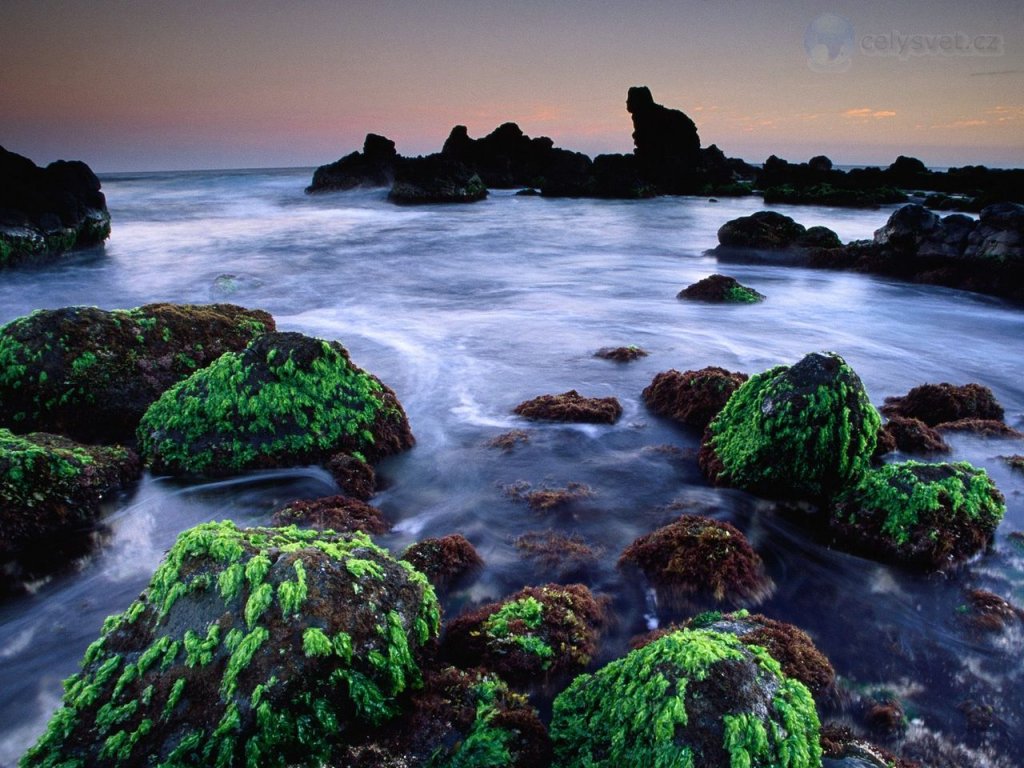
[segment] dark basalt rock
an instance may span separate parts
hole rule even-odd
[[[729,221],[718,230],[718,239],[721,246],[728,248],[745,248],[774,250],[787,248],[794,245],[799,238],[806,233],[806,228],[787,216],[771,211],[761,211],[748,216],[742,217]]]
[[[126,448],[81,445],[61,436],[43,433],[16,435],[0,427],[0,570],[6,575],[0,582],[0,595],[14,590],[20,581],[57,570],[67,564],[66,555],[88,547],[89,534],[95,530],[101,501],[139,477],[141,466],[137,456]]]
[[[396,164],[393,183],[388,195],[390,201],[401,204],[464,203],[479,201],[487,197],[487,189],[477,173],[462,163],[442,154],[437,154],[424,157],[402,159]]]
[[[502,601],[488,604],[452,620],[446,625],[442,645],[442,656],[463,667],[483,666],[514,686],[536,685],[584,670],[596,651],[599,633],[604,621],[604,609],[583,584],[563,585],[550,584],[539,587],[527,587]]]
[[[921,454],[932,453],[948,453],[951,449],[939,433],[919,419],[896,416],[892,416],[881,429],[892,438],[893,450],[897,450],[907,453]]]
[[[708,367],[700,370],[680,372],[671,370],[657,374],[650,385],[643,390],[642,396],[646,405],[656,413],[702,431],[725,405],[730,397],[749,377],[743,373],[733,372],[717,367]]]
[[[454,584],[474,574],[483,567],[484,562],[470,542],[460,534],[454,534],[443,537],[424,539],[408,547],[400,558],[409,563],[426,576],[437,591],[445,591]]]
[[[354,152],[340,159],[334,163],[318,167],[314,173],[312,183],[306,189],[306,193],[347,190],[358,187],[384,187],[390,185],[394,176],[395,167],[399,159],[394,142],[385,137],[370,133],[366,136],[362,153]]]
[[[659,601],[674,609],[692,608],[693,604],[710,600],[735,606],[756,605],[768,597],[775,588],[765,571],[763,562],[740,531],[731,524],[696,515],[683,515],[676,521],[636,540],[625,549],[618,562],[620,567],[634,566],[640,569],[655,588]]]
[[[273,513],[272,522],[274,526],[285,526],[294,525],[343,533],[358,531],[373,535],[387,533],[391,527],[379,509],[359,500],[341,495],[337,495],[313,500],[299,500],[291,502]]]
[[[69,250],[101,244],[110,234],[111,221],[99,180],[88,166],[80,161],[57,161],[42,169],[29,159],[0,147],[0,268],[22,263],[49,260]]]
[[[0,425],[19,431],[40,430],[64,434],[88,442],[128,442],[134,439],[135,430],[144,412],[166,390],[229,351],[239,351],[260,334],[274,330],[274,320],[268,313],[227,304],[201,305],[150,304],[129,310],[107,311],[92,307],[69,307],[34,312],[0,327]]]
[[[988,387],[975,383],[959,386],[943,382],[939,384],[926,384],[913,388],[905,396],[887,397],[880,411],[887,416],[900,416],[919,419],[930,426],[966,419],[987,419],[1003,421],[1004,411]]]
[[[719,274],[714,274],[697,282],[680,291],[676,298],[685,300],[718,303],[748,304],[762,302],[766,297],[757,291],[741,284],[735,278]]]
[[[700,141],[696,126],[683,112],[665,107],[655,102],[650,90],[643,86],[629,88],[626,105],[634,126],[633,137],[636,157],[641,175],[652,181],[661,194],[684,194],[695,190],[697,170],[700,160]]]
[[[516,406],[513,412],[527,419],[562,422],[589,423],[599,423],[612,424],[622,415],[622,407],[615,397],[597,398],[582,397],[575,389],[556,395],[545,395],[523,402]]]

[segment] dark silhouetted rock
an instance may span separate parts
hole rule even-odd
[[[275,526],[282,526],[294,525],[343,533],[358,531],[373,535],[387,533],[391,527],[379,509],[357,499],[339,495],[312,500],[299,500],[291,502],[273,513],[272,522]]]
[[[928,453],[948,453],[950,448],[943,439],[941,434],[919,419],[896,416],[891,416],[883,427],[883,431],[892,437],[895,449],[905,453],[923,454]]]
[[[841,247],[842,243],[838,235],[832,230],[821,225],[808,228],[803,234],[799,235],[795,241],[795,245],[805,248],[836,248]]]
[[[734,373],[718,367],[708,367],[703,369],[681,373],[675,370],[671,370],[657,374],[650,385],[643,390],[642,396],[647,406],[656,413],[679,422],[683,425],[703,430],[726,404],[733,392],[747,380],[747,375],[739,372]]]
[[[989,388],[975,383],[958,386],[943,382],[939,384],[926,384],[913,388],[904,396],[887,398],[880,411],[887,416],[900,416],[919,419],[929,426],[965,419],[982,419],[1003,420],[1004,411]]]
[[[401,558],[426,576],[436,590],[445,591],[455,583],[479,571],[484,566],[484,561],[470,542],[461,534],[453,534],[444,537],[423,539],[407,548]]]
[[[748,304],[762,302],[767,297],[751,288],[741,285],[735,278],[719,274],[714,274],[691,285],[679,292],[677,298],[685,300],[718,303]]]
[[[558,395],[544,395],[521,403],[514,408],[514,413],[528,419],[561,422],[590,423],[601,423],[610,424],[616,422],[622,413],[622,407],[615,397],[591,398],[582,396],[574,389]]]
[[[700,141],[696,126],[682,111],[667,108],[655,102],[649,88],[642,86],[630,88],[627,97],[627,109],[632,118],[633,127],[634,152],[642,175],[653,182],[662,194],[681,194],[693,191],[696,184],[696,174],[700,160]]]
[[[718,230],[719,245],[729,248],[775,249],[782,249],[794,245],[799,237],[806,233],[806,228],[787,216],[771,211],[761,211],[748,216],[742,217],[729,221]]]
[[[99,180],[89,167],[81,161],[57,161],[42,169],[29,159],[0,147],[0,268],[22,263],[46,261],[72,249],[98,245],[110,236],[111,221]]]
[[[334,163],[318,167],[314,173],[312,183],[306,189],[306,193],[347,190],[358,187],[384,187],[390,185],[394,175],[395,166],[399,159],[394,142],[385,137],[370,133],[366,136],[362,153],[354,152],[340,159]]]
[[[988,206],[981,210],[978,225],[970,232],[963,254],[967,259],[981,259],[987,262],[1005,260],[1019,263],[1024,261],[1024,205],[1017,203],[1001,203]]]
[[[387,199],[400,204],[465,203],[478,201],[487,197],[487,190],[479,175],[461,162],[441,154],[437,154],[424,157],[404,158],[396,164],[393,183]]]

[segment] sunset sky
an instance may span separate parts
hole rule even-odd
[[[406,156],[437,151],[454,124],[466,124],[472,136],[482,136],[504,121],[515,121],[530,135],[550,135],[558,145],[592,154],[632,151],[626,93],[629,85],[648,85],[659,102],[684,111],[697,123],[703,145],[715,143],[729,155],[760,163],[771,153],[796,161],[825,153],[837,163],[889,164],[899,153],[915,155],[931,165],[1024,166],[1024,2],[1016,0],[890,2],[711,0],[314,0],[299,2],[49,0],[3,0],[0,28],[0,144],[44,164],[60,157],[83,159],[99,171],[322,165],[360,147],[367,131],[387,135]]]

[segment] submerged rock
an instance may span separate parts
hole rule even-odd
[[[313,766],[331,763],[340,746],[398,713],[398,696],[420,684],[419,649],[438,633],[439,604],[424,577],[371,543],[364,534],[338,535],[287,528],[238,529],[228,522],[202,524],[180,535],[141,596],[124,613],[108,618],[100,638],[86,650],[81,672],[66,681],[63,703],[38,743],[27,754],[22,765],[220,765]]]
[[[601,348],[595,352],[594,356],[603,359],[611,360],[617,362],[632,362],[648,355],[646,351],[639,347],[633,345],[624,347],[605,347]]]
[[[0,269],[17,264],[50,260],[72,249],[101,244],[110,235],[111,221],[99,180],[88,166],[80,161],[57,161],[42,169],[29,159],[0,147]]]
[[[940,433],[917,418],[909,418],[895,415],[890,417],[883,427],[884,432],[892,439],[893,449],[906,453],[948,453],[950,448]]]
[[[91,307],[69,307],[34,312],[0,327],[0,424],[18,432],[36,430],[60,433],[88,442],[124,442],[131,441],[144,411],[168,388],[219,358],[225,351],[240,350],[260,334],[274,330],[274,320],[268,313],[227,304],[201,305],[149,304],[134,309],[109,311]]]
[[[461,534],[454,534],[443,537],[423,539],[407,548],[401,557],[426,576],[437,591],[447,590],[455,583],[479,571],[484,566],[484,561],[470,542]]]
[[[625,549],[619,560],[619,566],[632,565],[640,569],[655,588],[659,601],[674,609],[691,607],[693,603],[707,600],[739,606],[759,604],[770,595],[775,587],[765,571],[763,562],[742,533],[731,524],[696,515],[683,515],[678,520],[636,540]]]
[[[899,416],[919,419],[929,426],[934,426],[963,419],[991,419],[1002,421],[1005,413],[989,388],[975,383],[958,386],[943,382],[939,384],[926,384],[913,388],[904,396],[887,398],[880,411],[887,416]]]
[[[556,395],[545,395],[523,402],[516,406],[513,412],[527,419],[562,422],[589,423],[601,423],[610,424],[616,422],[622,413],[622,408],[616,397],[590,398],[580,395],[575,389]]]
[[[836,546],[878,560],[927,569],[944,569],[958,565],[987,548],[1005,512],[1004,498],[984,471],[964,462],[937,464],[906,462],[869,470],[853,485],[838,496],[832,509],[830,524]]]
[[[479,176],[460,162],[440,154],[415,158],[404,158],[396,165],[394,178],[388,199],[395,203],[404,204],[454,203],[465,203],[478,201],[487,197],[487,190]]]
[[[789,768],[816,768],[820,765],[819,722],[811,695],[803,684],[786,676],[764,648],[744,645],[734,635],[704,630],[685,630],[669,634],[590,674],[581,675],[555,699],[550,730],[557,765],[563,768],[678,765],[724,768],[785,765]]]
[[[812,353],[791,367],[779,366],[753,376],[736,391],[705,432],[700,455],[701,469],[716,483],[736,486],[754,493],[783,498],[826,499],[857,479],[869,466],[880,425],[879,413],[871,404],[856,373],[835,353]]]
[[[0,588],[0,593],[9,591],[20,578],[50,572],[64,565],[64,553],[94,529],[102,500],[140,476],[139,458],[131,451],[123,448],[81,445],[61,436],[43,433],[16,435],[0,427],[0,567],[10,581]]]
[[[719,367],[708,367],[698,370],[681,372],[671,370],[657,374],[650,385],[643,390],[642,396],[646,405],[656,413],[688,426],[703,430],[726,404],[731,396],[748,378],[745,373],[731,372]]]
[[[496,673],[515,687],[539,684],[565,674],[581,671],[587,666],[596,651],[599,631],[604,622],[604,609],[583,584],[565,585],[550,584],[539,587],[526,587],[503,601],[485,605],[447,622],[441,651],[444,656],[462,667],[481,666]]]
[[[1020,438],[1024,437],[1024,433],[1009,426],[1000,420],[992,419],[981,419],[967,418],[936,425],[935,430],[940,433],[959,432],[964,432],[986,437]]]
[[[742,285],[734,278],[719,274],[714,274],[691,285],[679,292],[676,298],[688,300],[718,303],[733,303],[742,304],[757,303],[765,300],[766,296],[753,289]]]
[[[168,391],[147,410],[138,428],[139,450],[158,474],[219,476],[249,470],[325,462],[341,452],[367,462],[410,448],[414,442],[406,417],[393,391],[351,362],[346,350],[339,344],[294,333],[269,333],[257,339],[242,352],[229,352]]]
[[[360,500],[340,495],[336,495],[312,500],[299,500],[291,502],[273,513],[272,522],[274,526],[283,526],[294,525],[338,532],[360,531],[371,535],[387,533],[391,527],[385,519],[381,510]]]

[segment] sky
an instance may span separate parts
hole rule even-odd
[[[686,112],[697,124],[703,146],[717,144],[728,155],[759,163],[772,154],[797,162],[825,153],[837,164],[890,164],[899,153],[919,157],[931,166],[978,164],[1024,167],[1024,0],[808,1],[804,0],[320,0],[277,2],[262,0],[3,0],[0,27],[0,145],[43,164],[59,158],[85,160],[98,172],[195,169],[317,166],[359,149],[367,132],[387,135],[405,156],[439,151],[452,126],[463,123],[476,138],[511,120],[532,136],[549,135],[558,146],[588,153],[632,152],[631,123],[624,104],[629,86],[647,84],[658,102]]]

